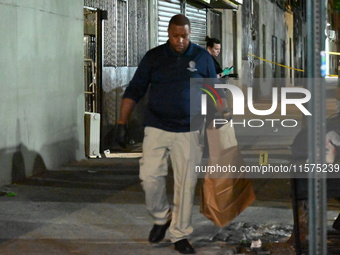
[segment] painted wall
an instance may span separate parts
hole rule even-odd
[[[242,87],[254,87],[253,96],[254,99],[271,99],[272,95],[272,87],[290,86],[293,84],[294,70],[291,75],[292,79],[290,79],[288,70],[278,65],[273,65],[270,61],[294,67],[294,63],[290,63],[291,59],[289,44],[289,40],[293,35],[293,14],[288,12],[271,1],[255,1],[246,2],[241,6],[242,18],[242,45],[241,50],[242,54],[241,73],[240,77],[241,79]],[[273,60],[273,49],[276,49],[276,58]],[[272,44],[276,39],[276,47]],[[248,52],[256,56],[256,57],[248,55]],[[258,58],[266,59],[267,61],[262,60]],[[294,42],[291,47],[293,50]]]
[[[0,73],[0,102],[0,185],[11,183],[46,169],[52,169],[70,161],[84,157],[84,136],[83,53],[83,0],[0,0],[0,29],[2,36],[0,43],[0,60],[1,64]]]

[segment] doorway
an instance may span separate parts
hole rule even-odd
[[[101,149],[101,99],[102,65],[102,49],[101,45],[102,39],[102,20],[105,16],[105,12],[98,9],[88,7],[84,7],[84,93],[85,111],[84,115],[85,131],[85,152],[87,157],[100,157]]]
[[[209,10],[209,18],[210,36],[212,38],[216,38],[222,41],[222,13],[215,11]],[[219,54],[216,58],[217,61],[222,64],[222,54]]]

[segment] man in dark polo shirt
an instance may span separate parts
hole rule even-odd
[[[216,78],[214,63],[210,55],[206,50],[190,41],[190,21],[183,15],[179,14],[172,17],[169,23],[168,32],[169,39],[166,43],[148,51],[142,60],[123,96],[118,127],[118,143],[124,146],[125,142],[126,126],[129,116],[137,102],[149,91],[149,97],[144,121],[145,127],[145,134],[143,142],[143,155],[140,161],[140,178],[145,192],[147,209],[153,219],[154,225],[149,235],[149,241],[153,243],[159,242],[163,239],[168,228],[170,239],[174,244],[176,250],[184,254],[191,254],[195,252],[188,239],[193,230],[191,222],[192,208],[197,178],[194,167],[200,163],[202,152],[199,142],[199,125],[193,127],[191,124],[193,119],[202,117],[200,101],[201,92],[199,88],[194,89],[190,88],[190,78]],[[174,176],[174,192],[173,207],[171,210],[166,194],[165,178],[168,173],[168,157],[170,157]]]

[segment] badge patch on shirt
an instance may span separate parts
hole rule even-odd
[[[187,69],[192,72],[194,72],[198,70],[195,68],[196,64],[195,61],[190,61],[189,63],[189,67]]]

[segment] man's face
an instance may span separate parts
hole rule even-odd
[[[190,29],[189,25],[179,26],[173,24],[172,23],[168,29],[168,33],[169,41],[171,47],[176,53],[180,54],[184,53],[187,48],[188,48],[190,40]]]

